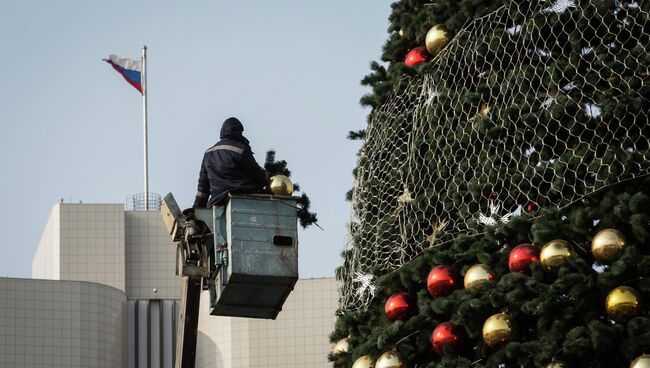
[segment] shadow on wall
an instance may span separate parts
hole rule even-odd
[[[222,353],[219,349],[216,342],[211,337],[200,331],[199,330],[197,337],[197,353],[195,363],[195,368],[205,368],[226,367],[223,361]]]

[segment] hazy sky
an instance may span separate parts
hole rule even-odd
[[[350,207],[343,197],[353,182],[351,174],[359,143],[346,140],[347,131],[364,127],[367,113],[357,102],[366,91],[358,82],[368,71],[368,62],[379,57],[386,34],[391,0],[320,1],[314,0],[240,1],[64,1],[0,0],[0,189],[3,207],[0,217],[0,276],[31,277],[31,261],[53,204],[61,200],[88,203],[124,203],[127,196],[143,191],[141,95],[100,59],[114,53],[122,57],[138,58],[142,44],[148,45],[150,191],[162,194],[172,191],[182,207],[191,207],[203,151],[217,141],[221,121],[232,115],[241,119],[259,163],[268,149],[276,148],[278,159],[287,159],[294,178],[309,195],[324,232],[314,227],[300,234],[300,277],[331,276],[340,259]]]

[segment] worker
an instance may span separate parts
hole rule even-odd
[[[228,193],[253,193],[262,191],[268,180],[266,171],[258,165],[253,156],[249,142],[242,134],[244,129],[242,124],[236,117],[231,117],[225,120],[221,128],[219,142],[206,151],[203,158],[200,171],[196,196],[194,204],[194,208],[210,208],[216,205],[226,205]]]

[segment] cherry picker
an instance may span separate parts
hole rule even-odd
[[[211,315],[275,319],[298,279],[298,250],[296,197],[263,194],[231,195],[226,206],[207,209],[192,208],[181,211],[173,196],[170,192],[162,201],[161,214],[166,227],[177,246],[176,257],[176,274],[182,277],[181,302],[176,349],[175,368],[194,368],[195,364],[197,333],[201,292],[205,289],[209,290]]]

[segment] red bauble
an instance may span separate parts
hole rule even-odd
[[[509,268],[511,272],[526,272],[531,264],[538,261],[540,258],[540,250],[532,245],[525,243],[517,246],[510,251],[509,256]]]
[[[536,201],[532,201],[528,203],[525,209],[526,212],[530,214],[530,213],[534,213],[538,211],[539,209],[539,205]]]
[[[417,47],[408,52],[405,58],[405,65],[409,67],[414,67],[422,63],[430,60],[431,56],[426,47],[422,46],[423,47]]]
[[[460,355],[464,346],[464,336],[463,329],[451,322],[445,322],[438,325],[433,331],[431,339],[432,339],[432,344],[434,349],[438,355],[443,356],[446,350],[451,352],[455,355]]]
[[[409,318],[415,314],[416,310],[416,306],[414,298],[408,293],[404,292],[400,292],[393,295],[386,301],[385,308],[385,312],[388,319],[392,322],[398,320],[405,320]]]
[[[461,287],[463,280],[461,276],[453,267],[445,265],[440,265],[431,270],[427,278],[427,288],[430,294],[434,297],[446,296],[452,293],[457,288]]]

